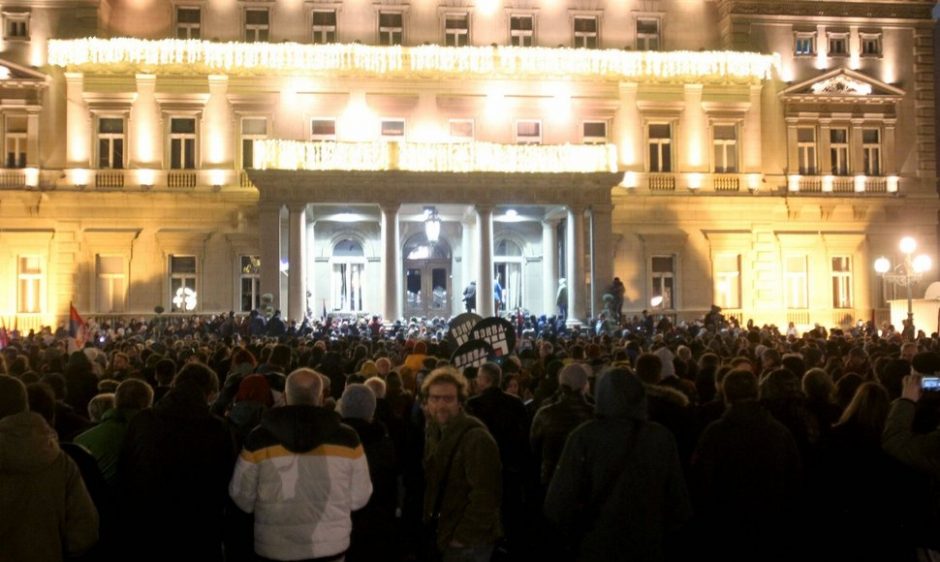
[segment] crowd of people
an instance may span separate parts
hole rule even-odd
[[[378,318],[293,324],[261,314],[108,322],[88,326],[88,341],[77,350],[64,329],[8,336],[0,353],[0,562],[150,560],[245,561],[249,560],[450,561],[601,560],[658,561],[694,558],[734,560],[940,560],[940,393],[922,388],[940,372],[940,336],[859,325],[851,330],[815,328],[805,332],[724,321],[713,312],[700,322],[678,324],[644,314],[605,329],[575,330],[556,318],[509,315],[518,331],[515,351],[474,367],[454,368],[444,319],[383,324]]]

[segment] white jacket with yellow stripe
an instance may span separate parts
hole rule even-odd
[[[249,434],[236,465],[228,493],[239,508],[255,515],[254,530],[255,552],[262,557],[277,560],[295,560],[335,556],[349,549],[352,524],[350,513],[365,506],[371,496],[372,488],[366,456],[355,430],[341,423],[336,412],[312,406],[283,406],[266,411],[260,425]]]

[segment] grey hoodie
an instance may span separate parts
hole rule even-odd
[[[0,562],[60,561],[63,555],[75,556],[91,548],[98,541],[98,515],[75,464],[59,447],[55,433],[37,413],[23,412],[0,419],[0,546]]]

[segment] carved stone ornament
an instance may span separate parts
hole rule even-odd
[[[814,94],[822,94],[826,93],[831,94],[852,95],[863,96],[872,94],[872,85],[851,78],[843,74],[841,74],[816,83],[812,85],[811,89]]]

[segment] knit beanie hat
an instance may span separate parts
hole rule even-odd
[[[345,389],[339,403],[339,408],[341,417],[368,420],[372,419],[376,408],[376,397],[372,390],[363,384],[350,384]]]

